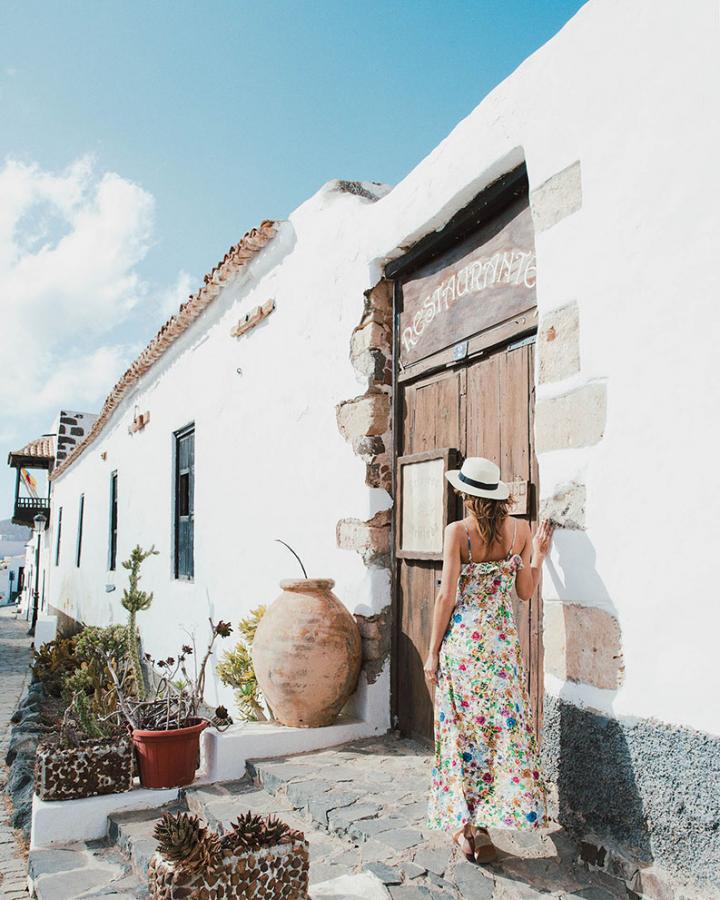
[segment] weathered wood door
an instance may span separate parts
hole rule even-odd
[[[466,456],[483,456],[498,462],[502,479],[513,484],[520,501],[515,514],[536,522],[537,466],[533,450],[535,291],[534,237],[527,201],[527,182],[523,171],[517,170],[488,189],[425,247],[414,248],[397,266],[396,317],[397,358],[395,432],[398,469],[409,465],[408,456],[445,450],[457,451],[458,465]],[[407,527],[409,522],[439,507],[431,502],[439,474],[437,463],[425,479],[422,498],[417,492],[418,469],[405,485],[403,469],[397,480],[400,494],[396,499],[396,561],[394,602],[393,711],[396,723],[404,734],[431,739],[433,730],[432,699],[422,672],[431,633],[433,608],[443,564],[437,549],[438,521],[433,529]],[[542,649],[540,597],[528,602],[514,601],[537,728],[540,724],[542,693]],[[431,553],[424,542],[406,546],[404,535],[436,535]],[[449,520],[463,515],[460,499],[449,508]]]
[[[534,344],[521,341],[519,346],[500,347],[476,362],[402,386],[401,417],[401,455],[447,448],[457,448],[461,460],[468,456],[482,456],[495,460],[500,467],[502,479],[520,485],[531,484],[523,517],[535,522],[534,486],[537,482],[536,464],[532,442]],[[443,563],[433,560],[398,559],[397,580],[395,667],[395,710],[401,732],[419,737],[431,737],[433,726],[432,699],[424,678],[423,667],[430,636],[434,603]],[[541,621],[540,598],[536,596],[528,603],[515,600],[515,609],[527,670],[532,704],[539,720],[541,697]],[[455,510],[456,519],[462,517],[462,505],[459,501]]]

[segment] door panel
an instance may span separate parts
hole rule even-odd
[[[527,344],[514,349],[502,348],[485,357],[415,383],[401,385],[400,454],[452,447],[468,456],[485,456],[498,462],[503,480],[537,482],[537,467],[532,445],[534,346]],[[431,630],[433,605],[442,569],[441,562],[398,559],[396,634],[394,669],[394,709],[402,732],[418,737],[431,738],[433,729],[432,700],[422,672]],[[537,728],[542,697],[541,658],[541,614],[539,596],[528,602],[514,601],[516,618],[527,669],[531,702],[535,709]],[[535,491],[531,491],[526,519],[535,522]],[[462,505],[458,503],[458,516],[462,515]]]

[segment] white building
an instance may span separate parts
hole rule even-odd
[[[585,835],[670,871],[699,878],[718,876],[720,793],[715,789],[720,746],[714,655],[720,608],[712,590],[717,529],[713,499],[720,489],[715,444],[720,388],[714,362],[720,276],[714,262],[720,226],[718,7],[710,0],[685,5],[594,0],[491,94],[396,187],[331,181],[282,223],[263,223],[235,246],[115,386],[88,437],[53,471],[47,601],[64,619],[101,624],[126,621],[119,600],[126,576],[120,564],[136,543],[161,552],[145,564],[143,586],[156,594],[151,610],[138,615],[145,647],[156,655],[175,652],[187,629],[202,633],[209,615],[233,621],[278,593],[278,580],[298,573],[277,537],[296,547],[311,575],[335,578],[337,594],[352,612],[378,617],[366,631],[367,666],[352,708],[378,731],[396,722],[408,733],[428,735],[430,702],[421,679],[443,513],[432,494],[453,454],[496,456],[532,521],[541,506],[567,527],[558,532],[540,597],[520,612],[547,768],[557,788],[560,819]],[[407,532],[396,523],[399,468],[427,492],[430,525],[419,529],[409,493],[404,497]],[[213,683],[210,696],[231,703],[231,692]]]

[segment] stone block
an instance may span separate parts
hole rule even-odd
[[[577,373],[580,369],[579,338],[579,317],[578,304],[574,302],[547,313],[541,320],[538,341],[539,363],[539,382],[544,383],[558,381]]]
[[[393,308],[393,298],[394,282],[390,280],[382,280],[372,288],[365,292],[366,302],[366,312],[373,311],[381,313],[391,319]]]
[[[450,863],[450,848],[444,850],[440,849],[424,849],[417,852],[414,857],[413,861],[427,870],[439,876],[443,876]]]
[[[541,185],[530,193],[530,203],[533,221],[536,233],[547,230],[570,215],[578,211],[582,205],[582,182],[580,160],[576,162],[552,176]]]
[[[557,397],[542,399],[537,403],[535,424],[536,440],[537,453],[594,445],[602,439],[605,430],[607,401],[605,383],[593,382]]]
[[[379,350],[387,354],[391,351],[390,335],[387,329],[380,323],[369,318],[353,332],[351,343],[351,357],[356,357],[372,350]]]
[[[540,517],[550,519],[562,528],[570,530],[584,530],[585,524],[586,489],[584,484],[570,482],[558,486],[550,497],[542,499],[540,505]]]
[[[336,410],[338,427],[342,435],[349,441],[354,442],[364,437],[381,435],[388,431],[390,423],[390,395],[379,390],[339,404]]]
[[[379,511],[370,520],[364,521],[353,518],[342,519],[337,523],[336,534],[337,546],[341,549],[353,550],[360,553],[367,564],[377,563],[384,564],[390,551],[390,511]]]
[[[362,654],[363,660],[371,661],[375,661],[383,657],[383,645],[381,639],[362,639]]]
[[[617,619],[605,610],[573,604],[565,604],[555,601],[546,601],[544,605],[544,617],[543,632],[546,670],[560,679],[592,685],[599,688],[613,690],[618,688],[622,682],[624,671],[620,627]]]
[[[674,900],[677,896],[673,886],[670,882],[666,873],[658,867],[651,866],[638,869],[631,885],[632,890],[644,898],[651,900]]]
[[[422,841],[422,836],[420,832],[413,829],[406,829],[395,829],[383,832],[378,835],[378,840],[397,851],[405,850],[417,845]]]
[[[384,863],[380,862],[370,862],[365,864],[364,868],[370,872],[381,881],[385,884],[398,884],[402,883],[402,875],[399,870]]]
[[[492,874],[488,871],[461,858],[455,867],[454,880],[463,900],[491,900],[494,895],[494,886]]]

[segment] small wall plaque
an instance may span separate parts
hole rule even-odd
[[[129,434],[134,434],[143,429],[148,423],[150,419],[150,412],[146,411],[145,413],[135,415],[132,423],[128,429]]]
[[[238,322],[231,332],[231,337],[239,337],[246,333],[258,325],[261,321],[269,316],[275,310],[275,303],[274,299],[270,299],[261,306],[257,306]]]

